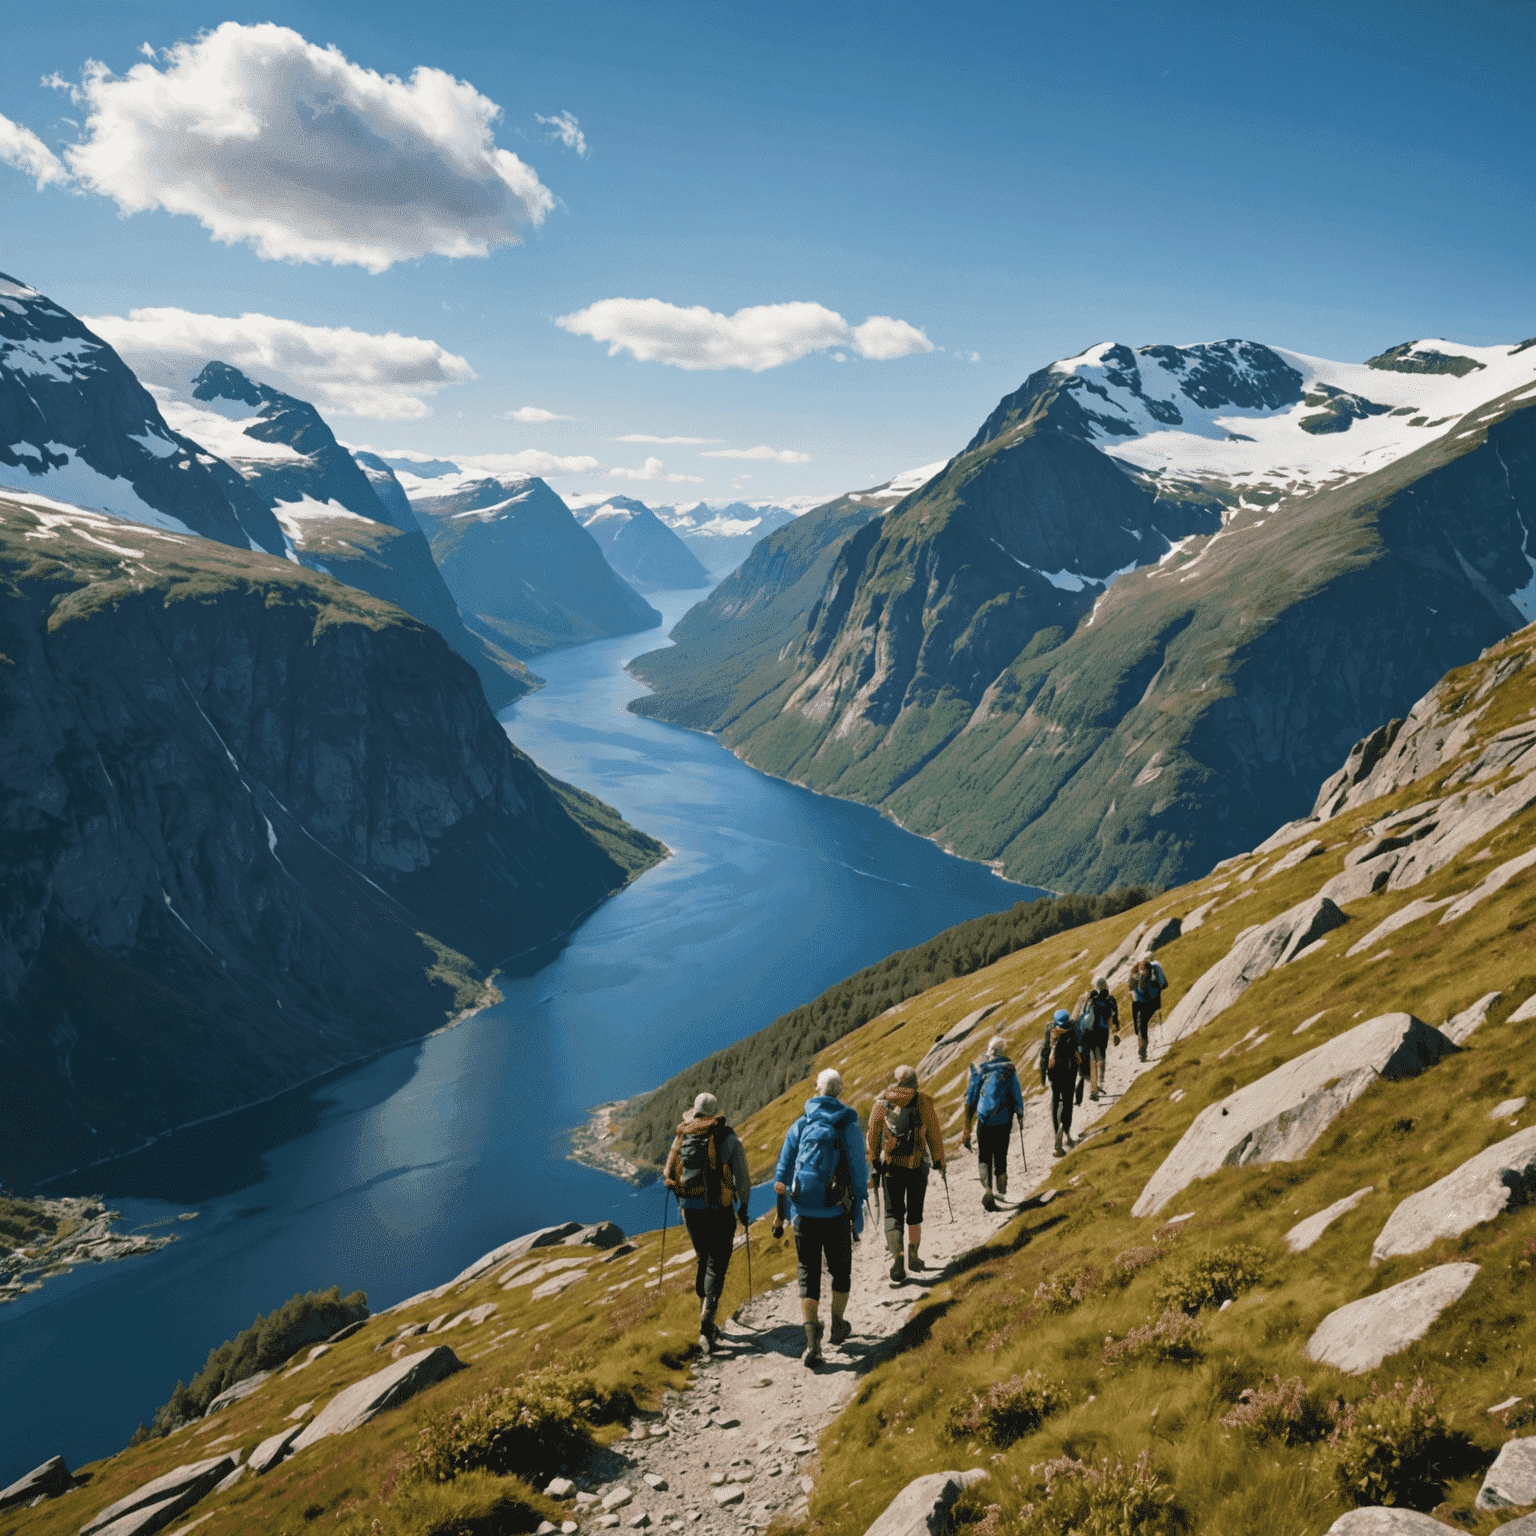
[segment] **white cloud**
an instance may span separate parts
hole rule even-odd
[[[485,256],[495,247],[519,241],[519,227],[540,224],[555,200],[530,167],[494,143],[493,130],[502,110],[470,85],[438,69],[418,67],[407,81],[353,64],[335,46],[319,47],[285,26],[230,23],[163,51],[164,65],[137,63],[119,78],[96,62],[87,63],[78,92],[88,108],[84,139],[64,153],[79,184],[114,200],[124,213],[158,209],[196,217],[223,244],[246,243],[265,259],[361,265],[374,273],[422,255]]]
[[[599,301],[576,313],[558,317],[556,323],[570,332],[608,343],[610,357],[627,350],[639,361],[657,361],[690,370],[738,368],[761,372],[818,351],[845,346],[868,358],[880,361],[935,349],[922,331],[901,320],[876,315],[855,328],[838,314],[814,302],[792,302],[743,308],[728,316],[697,305],[686,309],[655,299],[640,300],[619,298]]]
[[[789,464],[810,462],[810,456],[804,453],[792,450],[776,450],[766,445],[759,445],[749,449],[729,449],[704,452],[700,457],[754,460],[769,460]]]
[[[34,178],[38,190],[54,183],[66,183],[71,179],[64,166],[35,133],[0,113],[0,161]]]
[[[556,421],[568,422],[574,420],[572,416],[558,414],[536,406],[524,406],[506,413],[507,419],[515,420],[524,423],[544,423]]]
[[[981,355],[972,349],[971,351],[962,351],[956,354],[960,360],[975,364],[982,362]]]
[[[589,149],[576,117],[568,111],[563,111],[551,117],[535,114],[537,121],[552,129],[549,138],[562,142],[565,146],[574,150],[580,156],[585,157],[589,155]]]
[[[647,457],[642,467],[638,469],[623,467],[611,468],[605,472],[607,477],[639,481],[665,480],[670,483],[702,483],[702,477],[664,472],[664,462],[654,457]]]
[[[647,434],[633,433],[614,438],[615,442],[625,442],[663,444],[696,445],[719,441],[719,439],[684,436],[658,436]]]
[[[453,455],[453,460],[464,472],[477,472],[497,476],[538,476],[546,478],[567,475],[590,474],[600,469],[599,461],[593,457],[581,455],[563,456],[529,448],[514,454]]]
[[[82,317],[88,326],[114,347],[145,383],[186,398],[190,379],[211,359],[227,362],[261,381],[314,403],[322,412],[406,420],[432,414],[426,399],[442,387],[476,378],[470,363],[431,340],[394,333],[374,334],[343,327],[320,327],[257,313],[228,317],[199,314],[176,308],[133,309],[126,318],[114,316]]]

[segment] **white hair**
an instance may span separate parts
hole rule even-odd
[[[1003,1036],[998,1035],[991,1038],[988,1043],[988,1054],[993,1057],[1000,1057],[1006,1054],[1006,1041]]]
[[[816,1081],[818,1095],[826,1096],[839,1097],[843,1089],[843,1082],[840,1074],[835,1068],[826,1068],[819,1074]]]

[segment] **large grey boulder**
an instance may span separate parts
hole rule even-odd
[[[1285,1235],[1285,1241],[1290,1252],[1299,1252],[1308,1249],[1320,1239],[1327,1227],[1340,1217],[1356,1207],[1372,1190],[1373,1186],[1366,1186],[1335,1202],[1293,1226]]]
[[[620,1227],[611,1221],[606,1221],[583,1227],[561,1240],[563,1246],[592,1246],[604,1250],[616,1247],[625,1242],[625,1235]]]
[[[483,1255],[451,1279],[431,1289],[409,1297],[383,1310],[388,1313],[405,1309],[419,1303],[439,1298],[455,1288],[469,1283],[501,1264],[519,1259],[535,1248],[556,1245],[582,1229],[582,1223],[567,1222],[521,1235]]]
[[[989,1475],[984,1468],[974,1468],[967,1471],[944,1471],[917,1478],[900,1492],[866,1531],[865,1536],[944,1536],[953,1529],[951,1511],[961,1492]]]
[[[1536,1505],[1536,1436],[1506,1441],[1485,1477],[1475,1501],[1477,1507],[1486,1510],[1523,1507]],[[1512,1527],[1506,1526],[1501,1530],[1508,1531]]]
[[[381,1412],[406,1400],[417,1392],[463,1367],[451,1347],[441,1345],[406,1357],[343,1390],[303,1429],[291,1446],[291,1455],[325,1438],[350,1431],[369,1421]]]
[[[274,1371],[268,1370],[258,1372],[237,1382],[216,1396],[209,1404],[205,1416],[213,1415],[253,1394],[273,1376]]]
[[[992,1003],[972,1011],[938,1037],[934,1045],[925,1055],[917,1068],[920,1080],[927,1080],[946,1066],[966,1049],[966,1043],[981,1023],[998,1010],[1000,1003]]]
[[[1137,1217],[1155,1214],[1189,1184],[1226,1166],[1296,1160],[1305,1155],[1339,1114],[1378,1080],[1413,1077],[1456,1048],[1441,1032],[1406,1013],[1392,1013],[1370,1020],[1307,1052],[1201,1111],[1147,1184],[1131,1212]]]
[[[1443,802],[1430,829],[1404,851],[1387,884],[1390,890],[1405,890],[1451,862],[1462,851],[1536,803],[1536,771],[1532,771],[1497,793],[1489,788],[1474,789]]]
[[[72,1476],[62,1456],[55,1456],[0,1491],[0,1510],[27,1503],[40,1496],[55,1497],[67,1491],[72,1485]]]
[[[274,1467],[290,1453],[294,1442],[303,1431],[304,1424],[296,1423],[283,1429],[259,1443],[252,1452],[246,1464],[250,1471],[256,1474],[262,1474]]]
[[[1346,1304],[1323,1319],[1303,1350],[1307,1358],[1353,1374],[1362,1374],[1378,1368],[1382,1361],[1425,1336],[1440,1314],[1467,1290],[1481,1267],[1468,1262],[1436,1266],[1374,1295]]]
[[[158,1530],[181,1512],[193,1505],[236,1468],[238,1454],[228,1453],[174,1469],[111,1504],[86,1521],[80,1528],[78,1536],[87,1536],[113,1528],[113,1536],[122,1536],[115,1527],[124,1517],[153,1509],[157,1512],[159,1523],[140,1523],[129,1527],[135,1531]]]
[[[1269,922],[1240,933],[1225,957],[1199,977],[1166,1019],[1166,1034],[1176,1040],[1198,1029],[1234,1003],[1248,987],[1271,970],[1289,963],[1320,939],[1349,920],[1331,899],[1318,895],[1296,904]]]
[[[1440,1238],[1455,1237],[1477,1225],[1536,1199],[1536,1127],[1529,1127],[1484,1150],[1441,1179],[1403,1200],[1389,1217],[1372,1247],[1372,1264],[1396,1256],[1418,1252]]]
[[[1328,1529],[1326,1536],[1440,1536],[1444,1532],[1458,1530],[1422,1513],[1396,1507],[1374,1506],[1354,1509],[1341,1516]]]

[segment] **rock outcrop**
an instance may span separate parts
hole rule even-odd
[[[1454,1237],[1536,1199],[1536,1127],[1531,1127],[1489,1147],[1434,1183],[1403,1200],[1388,1219],[1372,1246],[1372,1262],[1421,1251],[1439,1239]]]
[[[1434,1267],[1382,1291],[1347,1304],[1326,1316],[1303,1347],[1307,1358],[1356,1375],[1375,1370],[1386,1359],[1424,1337],[1443,1312],[1463,1295],[1481,1270],[1474,1263],[1454,1263]]]
[[[1485,1476],[1475,1501],[1477,1508],[1485,1510],[1520,1508],[1536,1505],[1536,1436],[1509,1440],[1502,1446],[1496,1459]]]
[[[155,1479],[96,1513],[79,1528],[79,1536],[125,1536],[130,1531],[136,1534],[157,1531],[208,1493],[237,1467],[239,1458],[236,1454],[226,1453],[177,1468]],[[139,1515],[140,1519],[131,1525],[126,1523],[128,1516]]]
[[[1459,1528],[1447,1525],[1429,1515],[1408,1509],[1388,1506],[1370,1506],[1350,1510],[1329,1526],[1326,1536],[1441,1536]]]
[[[1201,1111],[1147,1184],[1132,1210],[1137,1217],[1155,1214],[1192,1182],[1224,1167],[1300,1159],[1346,1107],[1381,1079],[1394,1080],[1416,1076],[1457,1048],[1437,1030],[1406,1013],[1397,1013],[1370,1020],[1303,1054]]]
[[[1291,1252],[1301,1252],[1314,1245],[1333,1222],[1356,1207],[1372,1190],[1372,1186],[1367,1186],[1335,1202],[1293,1226],[1285,1235],[1285,1242]]]
[[[0,1511],[31,1502],[37,1498],[56,1498],[73,1486],[72,1476],[62,1456],[54,1456],[0,1491]]]
[[[382,1412],[407,1400],[421,1390],[463,1367],[451,1348],[440,1344],[431,1349],[407,1356],[339,1392],[293,1440],[288,1454],[295,1454],[324,1439],[356,1429]]]
[[[868,1528],[865,1536],[949,1536],[953,1529],[951,1514],[954,1504],[965,1489],[985,1480],[990,1474],[980,1467],[964,1471],[944,1471],[917,1478],[905,1487]]]

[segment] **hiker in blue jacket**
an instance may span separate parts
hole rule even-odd
[[[851,1288],[852,1244],[862,1233],[868,1169],[857,1112],[839,1100],[844,1085],[837,1070],[825,1069],[817,1078],[817,1094],[806,1102],[804,1115],[789,1128],[776,1165],[775,1184],[778,1206],[773,1231],[776,1238],[782,1236],[787,1204],[792,1207],[802,1312],[807,1344],[803,1361],[811,1369],[823,1363],[821,1344],[824,1329],[818,1317],[823,1261],[829,1273],[831,1286],[831,1343],[840,1345],[852,1331],[844,1316]]]
[[[984,1190],[982,1205],[988,1212],[997,1210],[996,1195],[1007,1195],[1007,1160],[1013,1120],[1018,1117],[1022,1126],[1023,1096],[1016,1069],[1007,1054],[1005,1038],[995,1035],[989,1042],[986,1057],[972,1065],[966,1097],[962,1147],[970,1151],[972,1124],[976,1124],[979,1177]]]

